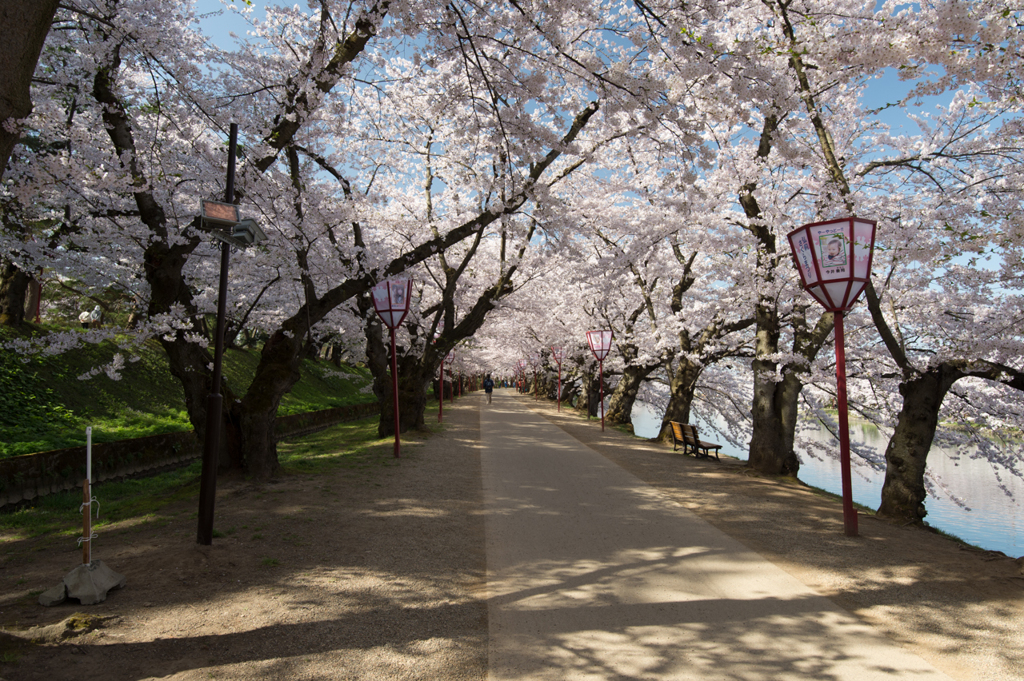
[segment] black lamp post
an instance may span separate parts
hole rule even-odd
[[[202,464],[198,519],[197,542],[203,545],[212,545],[214,507],[216,488],[216,478],[221,429],[222,396],[220,392],[222,377],[222,367],[226,310],[226,297],[230,249],[231,244],[241,248],[267,239],[265,235],[253,219],[240,219],[237,205],[233,204],[236,151],[238,125],[233,123],[230,127],[228,168],[224,202],[201,201],[201,214],[204,227],[211,228],[211,234],[222,242],[221,253],[217,320],[214,340],[215,348],[212,388],[207,400],[206,431]]]
[[[560,413],[561,382],[561,368],[565,353],[564,348],[552,345],[551,350],[553,359],[557,362],[558,370],[557,395],[556,394],[557,408]]]
[[[602,431],[605,431],[605,417],[603,399],[603,362],[610,351],[614,333],[610,330],[592,330],[586,332],[587,339],[593,354],[599,362],[599,397],[601,412],[601,423]]]

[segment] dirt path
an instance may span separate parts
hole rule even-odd
[[[29,592],[51,587],[82,560],[73,539],[6,542],[0,567],[0,621],[5,627],[52,624],[78,611],[109,619],[91,633],[39,646],[21,647],[14,664],[0,663],[0,677],[9,681],[81,679],[135,680],[140,679],[444,679],[478,681],[486,674],[486,605],[478,596],[484,580],[483,527],[477,435],[479,414],[472,399],[444,412],[448,430],[429,439],[403,436],[403,458],[395,465],[340,470],[319,476],[294,475],[261,487],[241,480],[219,481],[215,527],[225,534],[207,548],[196,545],[195,503],[168,510],[172,521],[103,528],[93,555],[127,577],[128,583],[100,605],[41,607]],[[386,465],[393,463],[390,445],[381,448]]]
[[[170,509],[167,519],[103,528],[94,555],[128,578],[128,585],[100,605],[41,608],[32,594],[53,585],[81,560],[72,538],[0,539],[0,625],[10,630],[58,623],[77,611],[106,618],[93,632],[31,645],[0,635],[0,678],[10,681],[81,679],[318,679],[483,681],[487,672],[487,608],[482,591],[485,567],[479,460],[478,394],[445,408],[446,431],[415,445],[408,440],[399,465],[285,477],[277,483],[258,486],[239,480],[219,481],[216,527],[224,533],[210,548],[195,545],[195,502]],[[994,554],[965,549],[938,535],[861,516],[861,538],[844,538],[839,504],[801,488],[749,476],[738,462],[698,460],[610,431],[537,401],[533,405],[555,424],[678,501],[955,678],[966,680],[1024,679],[1024,578],[1016,561]]]

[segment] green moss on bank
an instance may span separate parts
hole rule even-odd
[[[164,352],[156,341],[149,341],[136,350],[123,351],[111,342],[89,345],[57,355],[26,358],[7,350],[0,351],[0,458],[85,444],[85,427],[93,426],[93,442],[106,442],[191,429],[180,384],[170,373]],[[365,402],[372,398],[359,390],[370,381],[365,368],[344,367],[340,370],[329,363],[303,360],[301,380],[281,402],[280,416]],[[260,358],[257,349],[225,351],[224,375],[236,395],[244,393],[255,373]],[[109,365],[120,352],[124,361],[116,380],[101,369]]]

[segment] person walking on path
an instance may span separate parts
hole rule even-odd
[[[492,400],[492,395],[494,387],[494,382],[489,373],[484,380],[483,385],[486,395],[488,404],[490,404]]]

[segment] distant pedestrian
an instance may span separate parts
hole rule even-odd
[[[492,403],[492,396],[495,383],[492,379],[489,373],[484,380],[483,385],[486,395],[488,404]]]

